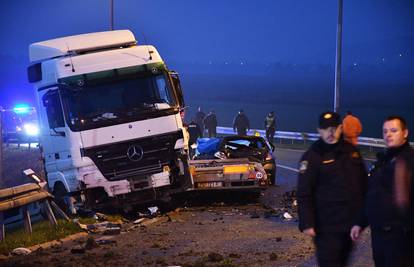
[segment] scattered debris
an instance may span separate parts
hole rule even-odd
[[[141,223],[140,225],[145,226],[147,226],[154,223],[159,221],[159,218],[151,218],[153,219],[148,219]]]
[[[271,254],[270,252],[269,259],[269,260],[274,261],[276,261],[278,259],[278,255],[276,253],[272,252]]]
[[[145,221],[146,220],[148,219],[146,218],[140,218],[136,220],[132,223],[135,224],[139,224]]]
[[[241,258],[241,255],[237,253],[230,253],[228,256],[228,257],[233,258]]]
[[[287,212],[284,212],[283,217],[287,220],[289,220],[293,218],[292,215]]]
[[[97,243],[93,238],[89,237],[86,242],[84,247],[86,250],[90,250],[99,246],[98,245]]]
[[[121,232],[121,228],[119,227],[110,227],[106,229],[105,229],[102,234],[105,235],[119,235]]]
[[[85,253],[85,249],[84,246],[80,245],[75,245],[77,246],[72,247],[71,252],[73,254],[83,254]]]
[[[99,245],[112,244],[117,242],[111,238],[113,237],[109,236],[105,236],[95,239],[95,242]]]
[[[88,232],[94,233],[97,234],[102,234],[111,235],[120,234],[121,229],[121,225],[116,223],[113,223],[105,221],[105,222],[98,223],[92,224],[87,225]]]
[[[106,216],[105,214],[101,213],[97,213],[99,212],[95,213],[95,216],[98,221],[106,221],[108,220],[108,216]]]
[[[288,191],[283,194],[283,198],[282,199],[279,203],[281,208],[275,208],[271,210],[273,211],[266,212],[264,215],[265,218],[276,217],[286,220],[291,220],[298,217],[297,213],[297,206],[296,191]]]
[[[148,207],[149,212],[150,210],[150,214],[151,216],[155,216],[157,215],[159,211],[158,207],[154,206],[155,207]]]
[[[224,258],[221,254],[214,252],[212,252],[208,254],[208,261],[213,262],[219,262],[223,260]]]
[[[95,217],[96,213],[92,210],[81,207],[76,207],[76,214],[81,217],[86,217],[88,218]]]
[[[31,253],[32,251],[29,249],[21,247],[17,248],[13,249],[14,250],[10,253],[13,255],[27,255]]]

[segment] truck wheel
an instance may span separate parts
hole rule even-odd
[[[55,203],[67,214],[71,213],[68,211],[70,211],[67,200],[68,194],[68,193],[64,185],[60,182],[57,182],[54,187],[53,194],[55,198]]]

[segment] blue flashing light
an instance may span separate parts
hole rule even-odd
[[[13,109],[13,111],[17,114],[25,114],[30,112],[32,108],[29,106],[25,104],[20,104],[16,105]]]

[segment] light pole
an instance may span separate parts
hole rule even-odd
[[[3,185],[3,109],[0,105],[0,189]]]
[[[342,36],[343,4],[343,0],[338,0],[338,8],[337,29],[337,35],[336,52],[335,73],[335,79],[334,100],[334,110],[335,112],[339,112],[340,106],[340,100],[341,78],[341,63],[342,57],[341,53],[342,49]]]
[[[110,29],[111,31],[114,30],[114,15],[113,17],[114,11],[114,0],[110,0]]]

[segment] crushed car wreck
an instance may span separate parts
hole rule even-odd
[[[189,161],[190,168],[195,190],[212,189],[227,189],[258,188],[275,183],[276,166],[273,154],[273,147],[260,137],[250,136],[228,136],[220,138],[204,138],[198,140],[197,152],[193,160]]]
[[[198,140],[198,144],[197,153],[194,159],[212,159],[216,158],[225,159],[237,159],[246,158],[250,161],[260,163],[263,167],[269,180],[272,185],[276,185],[276,160],[274,152],[274,146],[263,138],[259,136],[238,136],[233,135],[217,138],[206,138]]]

